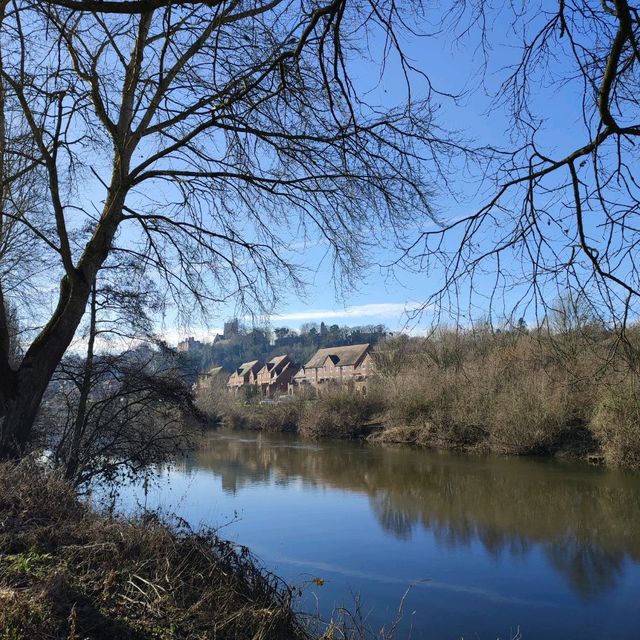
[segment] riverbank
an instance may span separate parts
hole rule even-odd
[[[607,442],[597,430],[584,421],[576,421],[572,424],[540,424],[531,413],[531,424],[523,417],[518,422],[515,418],[508,429],[497,429],[491,424],[480,424],[469,421],[454,422],[441,408],[415,412],[396,406],[390,409],[380,392],[363,397],[344,392],[334,392],[317,399],[293,399],[277,403],[251,403],[229,402],[220,416],[220,424],[226,429],[259,431],[271,433],[294,433],[308,440],[330,439],[363,440],[375,444],[407,445],[435,449],[461,451],[472,453],[555,457],[582,460],[592,463],[629,468],[640,468],[640,460],[636,452],[640,444],[632,439],[615,445],[615,456],[607,456],[607,451],[612,449],[611,439]]]
[[[0,464],[0,639],[9,640],[44,638],[72,640],[87,639],[197,639],[309,640],[313,637],[293,611],[291,590],[275,577],[263,570],[247,550],[223,541],[213,533],[196,533],[171,527],[154,516],[132,519],[104,517],[79,500],[69,485],[42,472],[34,463]]]
[[[616,334],[596,325],[586,325],[579,330],[533,331],[519,330],[496,332],[487,327],[464,331],[441,330],[428,338],[409,338],[405,336],[384,340],[375,347],[376,374],[368,381],[366,397],[325,385],[319,398],[301,397],[278,403],[262,403],[254,398],[211,397],[209,405],[228,428],[295,432],[306,438],[365,438],[377,443],[401,443],[427,447],[502,454],[571,457],[623,468],[640,468],[640,327],[630,327],[624,335]]]

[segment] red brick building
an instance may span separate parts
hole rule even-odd
[[[282,393],[287,393],[288,386],[299,369],[287,354],[274,357],[270,360],[258,371],[256,383],[259,387],[262,394],[266,397],[272,397]]]
[[[238,393],[239,389],[246,385],[253,385],[257,384],[257,374],[264,365],[264,363],[259,360],[252,361],[243,363],[239,368],[235,370],[229,378],[227,383],[227,387],[230,391]]]
[[[289,388],[290,393],[307,388],[312,388],[319,392],[332,387],[346,387],[355,391],[366,393],[368,382],[375,371],[375,365],[371,352],[371,344],[364,344],[320,349],[315,354],[294,377]]]

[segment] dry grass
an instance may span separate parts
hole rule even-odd
[[[18,640],[24,638],[34,638],[42,639],[60,637],[53,634],[51,622],[56,614],[51,610],[46,586],[41,589],[22,589],[0,588],[0,640]]]
[[[383,407],[380,397],[376,394],[364,396],[341,390],[337,390],[323,394],[316,402],[308,405],[301,415],[299,423],[299,431],[302,436],[312,439],[328,438],[347,439],[360,437],[367,434],[369,430],[367,424],[379,414]]]
[[[229,398],[222,412],[221,423],[223,427],[232,430],[247,430],[273,432],[296,432],[307,403],[304,399],[296,399],[270,404],[261,404],[257,403],[245,404],[236,400]]]
[[[46,639],[177,639],[296,640],[310,637],[292,611],[290,589],[258,567],[249,552],[222,541],[211,533],[176,532],[151,515],[145,520],[106,519],[78,501],[68,485],[43,473],[33,462],[0,465],[0,639]]]
[[[579,457],[625,467],[640,467],[640,327],[629,327],[623,339],[601,327],[588,325],[577,331],[551,333],[546,330],[494,332],[487,327],[466,331],[442,330],[427,339],[402,337],[384,341],[375,348],[379,375],[367,398],[342,391],[325,394],[315,401],[302,399],[290,404],[261,405],[227,402],[222,422],[228,428],[273,431],[296,431],[308,438],[359,438],[367,435],[369,421],[381,422],[384,428],[368,435],[371,441],[389,443],[410,443],[416,445],[516,455],[556,455]]]
[[[383,407],[379,396],[364,396],[336,388],[318,398],[296,397],[281,402],[261,404],[257,402],[245,403],[229,398],[223,410],[221,422],[223,427],[232,430],[250,430],[270,432],[297,432],[304,437],[312,439],[329,438],[357,438],[369,432],[365,425],[381,411]]]
[[[598,459],[601,450],[607,463],[625,466],[639,466],[640,414],[638,398],[617,382],[629,378],[629,367],[620,354],[614,359],[610,357],[616,336],[592,329],[565,335],[537,333],[443,332],[428,339],[390,341],[380,347],[379,359],[382,383],[380,387],[385,399],[385,430],[371,437],[376,442],[410,442],[418,445],[470,449],[516,455],[559,454]]]
[[[595,435],[600,440],[605,460],[609,464],[619,466],[640,468],[640,391],[638,379],[634,376],[628,376],[608,388],[599,399],[595,411],[592,422],[592,428]]]

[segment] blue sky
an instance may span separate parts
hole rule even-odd
[[[483,60],[475,36],[456,42],[448,31],[440,35],[407,39],[405,43],[406,50],[417,66],[424,70],[438,90],[455,94],[466,93],[457,105],[446,98],[439,99],[439,119],[443,126],[461,131],[479,144],[508,145],[511,132],[507,109],[492,105],[491,96],[505,76],[505,68],[518,60],[520,39],[510,31],[512,15],[506,7],[489,26],[493,40],[490,61],[485,73],[481,73]],[[330,259],[320,244],[306,249],[299,258],[304,267],[309,269],[308,286],[304,299],[285,292],[270,325],[296,327],[305,322],[329,321],[340,324],[384,324],[393,330],[406,329],[418,332],[429,324],[433,315],[429,309],[417,319],[409,320],[406,312],[415,310],[441,282],[442,274],[437,271],[416,273],[396,268],[393,274],[376,267],[363,274],[356,287],[344,292],[333,280]],[[552,83],[554,71],[551,67],[548,77],[538,77],[537,94],[531,97],[532,103],[547,118],[541,125],[538,139],[543,149],[551,156],[563,154],[577,143],[585,144],[585,130],[581,120],[581,103],[571,86],[560,88]],[[455,194],[437,187],[431,204],[440,219],[451,220],[471,213],[492,191],[485,186],[478,192],[479,182],[460,168],[449,177]],[[381,82],[368,94],[373,99],[390,104],[403,102],[405,96],[398,65],[391,62]],[[187,327],[166,326],[169,336],[196,335],[204,336],[215,332],[225,318],[235,315],[236,309],[230,304],[213,310],[207,327],[196,322]],[[377,64],[354,60],[354,71],[362,86],[374,86]],[[461,318],[479,318],[483,312],[481,295],[478,304],[471,309],[461,309]],[[384,263],[391,257],[381,247],[371,256],[374,261]],[[505,313],[520,293],[514,289],[504,301]],[[489,271],[478,280],[489,289],[493,283],[493,274]],[[423,229],[431,223],[424,219],[416,222],[418,228]],[[258,318],[256,322],[260,324],[270,319]],[[416,77],[416,89],[420,88],[420,79]]]
[[[227,318],[242,316],[248,324],[296,327],[311,321],[353,325],[382,324],[393,330],[427,331],[434,320],[467,323],[486,317],[496,274],[491,262],[477,275],[475,297],[470,301],[468,284],[462,284],[459,297],[438,307],[428,304],[416,318],[415,313],[444,282],[442,266],[384,269],[398,257],[384,235],[369,256],[371,267],[353,279],[348,289],[335,282],[331,255],[320,237],[298,238],[294,227],[283,229],[281,240],[291,248],[286,258],[298,263],[306,275],[307,287],[300,297],[286,281],[271,316],[246,317],[246,309],[240,309],[235,300],[209,305],[207,319],[194,312],[169,307],[156,328],[173,342],[187,335],[212,337]],[[548,17],[543,10],[558,11],[555,1],[500,3],[488,19],[489,54],[485,61],[476,28],[462,39],[455,36],[465,25],[451,21],[442,27],[438,21],[451,5],[433,3],[425,7],[425,22],[419,28],[430,35],[420,37],[405,33],[401,44],[410,61],[426,74],[435,89],[445,94],[460,94],[457,101],[440,94],[432,97],[437,109],[436,123],[446,130],[455,130],[471,145],[511,149],[519,142],[511,120],[508,106],[493,99],[512,66],[519,62],[524,34],[514,28],[536,32]],[[532,91],[527,103],[541,118],[536,136],[539,149],[547,157],[559,158],[589,141],[589,133],[582,119],[582,82],[561,84],[561,76],[570,70],[569,58],[561,48],[567,44],[562,40],[554,44],[557,57],[530,78]],[[461,158],[454,158],[443,178],[430,167],[433,193],[430,203],[434,216],[446,223],[472,214],[496,192],[496,185],[483,179],[483,166],[467,167]],[[368,51],[350,62],[351,77],[368,103],[389,107],[403,104],[408,96],[397,57],[389,59],[381,78],[379,61],[385,44],[379,34],[368,42]],[[105,196],[105,186],[98,176],[110,172],[110,144],[97,145],[86,166],[79,166],[68,212],[71,231],[80,231],[91,214],[98,213]],[[171,214],[185,208],[175,186],[148,181],[131,193],[127,204],[148,211],[167,203]],[[505,254],[503,266],[521,279],[491,301],[496,322],[511,310],[529,285],[526,266],[514,255]],[[549,205],[544,234],[554,242],[563,234],[550,223],[572,212],[565,195]],[[123,223],[118,240],[123,246],[145,237],[132,221]],[[42,295],[53,309],[58,289],[48,272],[43,275]],[[184,261],[209,274],[225,261],[199,257]],[[208,190],[194,208],[202,206],[204,219],[210,214],[213,225],[225,225],[211,215],[218,203],[205,200],[214,193]],[[424,213],[415,212],[415,234],[437,227]],[[427,92],[426,80],[416,73],[412,78],[413,98],[421,98]],[[514,321],[522,314],[530,325],[540,318],[535,307],[518,308]],[[251,225],[239,214],[239,237],[249,228],[246,239],[253,241]],[[597,236],[597,214],[586,221],[589,236]],[[453,232],[444,243],[445,249],[454,250],[460,237]],[[562,285],[549,284],[548,300],[562,294]],[[491,230],[478,236],[483,247],[492,246]],[[223,160],[226,146],[211,137],[213,147]],[[229,220],[239,199],[230,199],[229,209],[223,207]],[[75,252],[80,253],[86,234],[79,233]],[[561,250],[572,251],[570,232]],[[506,201],[505,212],[510,212],[519,203]],[[513,16],[520,9],[526,13],[527,21]],[[247,256],[241,255],[234,264],[240,265]],[[141,159],[149,149],[138,148]],[[76,214],[80,202],[86,211]],[[502,222],[498,213],[495,228]]]
[[[462,95],[457,103],[446,97],[433,97],[438,106],[438,123],[446,129],[459,131],[464,138],[479,145],[511,147],[513,134],[507,107],[493,103],[492,98],[507,74],[507,68],[519,61],[521,36],[512,32],[512,4],[508,3],[491,17],[487,26],[492,43],[488,64],[485,69],[476,31],[464,39],[454,38],[455,25],[446,25],[438,34],[437,20],[448,5],[444,2],[444,9],[430,6],[425,9],[433,24],[422,24],[422,29],[433,33],[425,37],[408,36],[403,40],[403,50],[417,67],[426,73],[436,89],[445,93]],[[390,247],[378,246],[370,255],[372,267],[361,274],[351,288],[343,289],[333,279],[331,258],[322,242],[313,239],[305,247],[295,235],[286,239],[291,248],[291,256],[307,272],[305,296],[299,297],[285,287],[271,318],[247,319],[248,324],[297,327],[306,322],[328,322],[340,324],[384,324],[392,330],[409,329],[417,333],[429,326],[437,310],[429,306],[418,318],[408,318],[443,282],[443,273],[436,268],[411,271],[399,268],[391,272],[379,266],[392,262],[395,256]],[[531,106],[546,118],[540,125],[538,141],[545,155],[557,157],[587,141],[581,110],[580,97],[572,85],[559,87],[556,74],[566,70],[562,58],[534,80],[535,94],[530,97]],[[472,173],[455,160],[447,176],[448,187],[434,178],[431,206],[438,219],[445,221],[458,219],[472,212],[493,193],[494,187],[481,181],[481,166]],[[406,89],[397,59],[389,59],[384,75],[379,79],[379,60],[384,41],[374,39],[369,43],[370,59],[351,60],[352,77],[369,102],[390,106],[401,104],[406,100]],[[179,319],[174,309],[169,309],[158,329],[172,342],[186,335],[213,336],[227,318],[245,314],[230,300],[209,308],[209,316],[205,321],[196,314]],[[491,291],[494,275],[489,267],[478,279],[479,295],[471,306],[465,308],[464,290],[459,308],[444,309],[444,317],[458,313],[458,320],[469,322],[486,314],[484,293]],[[82,186],[96,208],[104,195],[92,174],[87,171]],[[415,74],[411,90],[419,97],[426,92],[425,80]],[[434,223],[416,212],[415,232],[434,227]],[[517,288],[508,292],[502,302],[506,312],[522,292]],[[107,171],[108,153],[102,158],[94,158],[92,167],[100,173],[102,161]],[[539,15],[534,3],[526,3],[525,8],[533,15]],[[455,246],[457,238],[454,233],[447,241],[450,248]],[[127,229],[121,232],[126,242]],[[531,31],[540,25],[530,24]],[[510,267],[519,268],[515,261]]]

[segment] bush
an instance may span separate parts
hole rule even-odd
[[[380,386],[386,402],[385,427],[389,436],[376,435],[376,440],[397,440],[450,448],[473,448],[513,454],[530,454],[554,451],[558,441],[567,431],[587,425],[598,386],[596,374],[598,364],[592,350],[568,349],[580,344],[580,336],[566,337],[562,346],[571,356],[568,360],[554,341],[541,333],[534,335],[525,332],[493,333],[484,327],[479,331],[442,331],[427,339],[401,343],[395,348],[393,340],[382,347],[385,381]],[[393,351],[397,348],[404,364],[399,365]],[[391,369],[387,363],[395,363]]]
[[[221,423],[223,427],[232,430],[245,430],[275,432],[297,432],[301,414],[305,406],[305,401],[301,399],[293,399],[287,401],[261,404],[256,402],[244,404],[230,398],[222,413]]]
[[[220,385],[208,384],[203,384],[196,387],[195,394],[195,403],[197,407],[208,419],[211,424],[215,424],[219,422],[228,404],[231,397],[226,388]]]
[[[371,430],[365,425],[381,411],[383,406],[380,398],[376,395],[362,395],[343,390],[336,390],[324,394],[315,402],[310,404],[304,411],[300,418],[299,430],[301,435],[312,439],[329,438],[353,438],[365,435]]]
[[[70,486],[43,472],[36,464],[26,461],[19,464],[0,464],[0,639],[17,640],[32,638],[142,639],[308,640],[309,634],[298,621],[292,609],[292,591],[273,576],[261,570],[247,550],[223,541],[212,533],[172,529],[152,514],[138,520],[108,519],[78,501]]]
[[[434,386],[426,384],[411,377],[398,377],[394,380],[390,380],[387,386],[380,385],[385,395],[385,403],[387,410],[385,416],[385,422],[391,427],[406,426],[419,426],[430,422],[434,414],[438,400],[438,394]]]
[[[511,454],[531,454],[548,452],[562,431],[567,427],[568,421],[567,409],[556,389],[551,388],[543,382],[533,379],[520,379],[518,385],[505,389],[493,398],[489,430],[492,451]]]
[[[634,376],[629,376],[606,389],[600,397],[595,410],[591,424],[592,430],[598,439],[606,462],[615,466],[640,467],[640,392],[638,388],[638,379]]]
[[[304,400],[297,399],[293,399],[278,403],[258,405],[254,417],[255,423],[260,430],[270,432],[297,432],[301,416],[304,410],[306,404]]]
[[[0,640],[18,640],[30,638],[51,638],[51,621],[54,616],[47,598],[43,598],[43,593],[23,590],[0,588]]]
[[[220,424],[225,428],[231,430],[253,430],[257,428],[253,419],[253,412],[248,410],[236,401],[230,400],[222,413]]]

